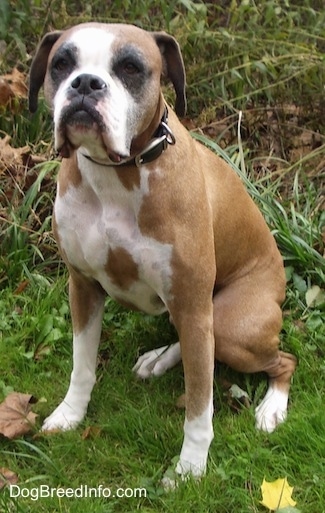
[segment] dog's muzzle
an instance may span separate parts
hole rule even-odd
[[[92,127],[93,123],[97,123],[100,130],[104,130],[105,126],[103,119],[96,107],[97,103],[107,91],[107,85],[99,76],[88,74],[81,74],[72,81],[67,94],[67,98],[69,103],[62,112],[60,125],[63,127],[68,124],[70,125],[74,125],[78,124]]]
[[[69,131],[74,130],[80,134],[83,130],[92,130],[98,133],[112,161],[118,162],[125,156],[116,154],[110,150],[109,137],[109,131],[105,122],[98,108],[98,103],[107,96],[108,85],[103,79],[96,75],[83,73],[73,79],[66,94],[67,102],[61,112],[59,122],[57,129],[57,149],[61,156],[66,157],[70,157],[70,149],[74,147]]]

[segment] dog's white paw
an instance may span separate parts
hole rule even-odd
[[[166,472],[162,481],[163,486],[166,490],[170,490],[174,489],[179,481],[185,481],[190,477],[197,480],[204,476],[206,472],[207,462],[209,447],[213,438],[213,427],[212,423],[213,407],[212,396],[208,405],[202,414],[190,420],[185,419],[184,428],[184,440],[179,458],[172,460],[176,463],[175,467],[169,467]]]
[[[193,463],[178,459],[177,463],[175,467],[169,467],[165,473],[161,481],[162,486],[167,492],[175,490],[180,482],[186,482],[189,478],[199,481],[206,473],[206,459],[203,460],[194,465]]]
[[[288,397],[288,393],[282,391],[275,387],[270,385],[265,397],[255,411],[256,424],[256,428],[270,433],[274,431],[278,424],[282,423],[286,419],[287,413]]]
[[[42,427],[42,431],[61,430],[71,430],[77,427],[77,426],[82,420],[84,416],[84,412],[75,410],[64,401],[53,411],[53,412],[50,416],[46,418],[44,422]]]
[[[162,486],[167,492],[175,490],[180,482],[186,482],[190,478],[195,479],[193,480],[198,481],[206,474],[206,461],[205,457],[202,461],[197,461],[195,465],[193,462],[184,461],[179,458],[173,458],[172,464],[166,471],[161,481]]]
[[[164,346],[147,352],[140,356],[132,370],[134,371],[139,378],[145,379],[154,376],[161,376],[169,369],[178,363],[181,359],[180,346],[179,342],[178,342],[169,346]]]

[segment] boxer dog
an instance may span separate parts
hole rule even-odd
[[[140,357],[133,370],[141,378],[160,375],[182,359],[185,381],[185,408],[184,438],[175,474],[200,476],[205,473],[209,447],[213,437],[213,384],[215,359],[245,373],[266,372],[269,378],[269,388],[263,401],[256,409],[256,427],[271,432],[286,417],[289,387],[296,363],[294,356],[279,350],[279,333],[282,321],[280,306],[285,296],[285,277],[282,259],[266,223],[236,174],[225,162],[191,137],[176,116],[185,114],[185,72],[179,46],[175,39],[163,32],[148,32],[131,25],[89,23],[46,34],[35,55],[30,72],[30,111],[36,111],[38,93],[44,83],[45,99],[53,111],[56,148],[63,158],[59,173],[53,220],[53,229],[61,254],[69,269],[69,296],[73,327],[73,367],[70,384],[64,400],[44,422],[44,430],[73,428],[84,418],[95,381],[95,369],[106,293],[124,305],[155,315],[168,311],[180,339],[176,344],[150,351]],[[176,92],[175,112],[165,103],[160,84],[162,75],[169,78]]]

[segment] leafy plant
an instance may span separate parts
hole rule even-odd
[[[47,265],[46,260],[48,253],[52,254],[56,252],[52,245],[53,239],[51,235],[51,214],[53,197],[49,191],[45,191],[40,195],[40,188],[43,181],[49,174],[53,175],[53,171],[57,168],[58,164],[55,160],[39,166],[39,173],[33,184],[24,195],[19,187],[14,188],[12,199],[7,203],[7,213],[6,217],[2,219],[2,252],[0,258],[0,282],[11,280],[18,282],[23,276],[22,272],[26,275],[28,263],[33,262],[33,266],[39,263],[41,268]],[[2,197],[6,198],[6,191],[3,191]]]

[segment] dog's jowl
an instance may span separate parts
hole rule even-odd
[[[44,422],[44,429],[72,429],[84,418],[95,381],[95,368],[106,293],[126,305],[154,315],[169,312],[179,336],[179,342],[167,348],[156,349],[141,356],[133,369],[142,379],[161,374],[181,360],[184,368],[186,403],[183,443],[176,469],[176,474],[200,476],[205,473],[209,447],[213,437],[213,377],[215,359],[246,373],[265,371],[270,379],[266,396],[256,410],[256,427],[271,432],[286,416],[290,381],[296,365],[295,357],[279,350],[279,335],[282,319],[280,307],[285,295],[285,279],[282,259],[265,221],[234,171],[222,160],[193,139],[177,118],[185,113],[185,75],[182,57],[176,40],[163,32],[147,32],[130,25],[90,23],[47,34],[37,50],[30,72],[30,110],[36,111],[38,93],[44,83],[45,99],[53,112],[56,148],[63,158],[59,174],[53,221],[53,230],[63,258],[70,272],[69,295],[73,326],[73,367],[70,384],[64,400]],[[175,111],[166,104],[159,84],[163,75],[170,79],[176,91]]]

